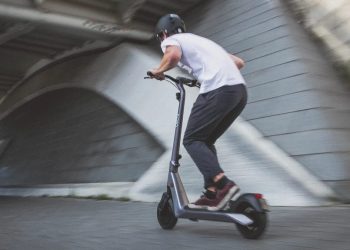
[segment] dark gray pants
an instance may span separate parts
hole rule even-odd
[[[247,94],[245,85],[239,84],[240,85],[224,86],[212,91],[199,95],[193,106],[185,133],[183,143],[186,149],[204,177],[204,187],[206,188],[213,185],[213,177],[224,172],[219,164],[216,150],[214,145],[217,139],[224,133],[243,110],[247,102]]]

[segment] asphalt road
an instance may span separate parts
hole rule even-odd
[[[75,249],[115,249],[120,250],[133,249],[152,250],[209,249],[213,250],[222,249],[257,249],[262,250],[281,249],[285,250],[294,249],[319,249],[346,250],[350,249],[350,206],[314,207],[272,207],[269,217],[270,223],[264,236],[258,240],[248,240],[241,237],[234,224],[201,221],[195,222],[184,220],[179,220],[175,228],[170,231],[163,230],[159,227],[156,217],[156,203],[124,202],[111,200],[103,201],[84,199],[60,198],[21,198],[1,197],[0,202],[0,250],[29,250],[48,249],[52,250]]]

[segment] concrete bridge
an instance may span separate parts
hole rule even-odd
[[[279,0],[157,1],[73,1],[68,3],[58,0],[34,1],[28,0],[4,1],[0,3],[0,87],[1,92],[0,115],[0,194],[26,196],[55,195],[69,195],[86,196],[104,194],[114,197],[128,197],[135,200],[156,201],[164,189],[177,107],[174,88],[161,82],[143,80],[144,73],[157,65],[161,56],[159,46],[152,39],[152,31],[158,17],[173,11],[182,15],[189,31],[212,39],[229,51],[245,59],[246,65],[242,72],[247,82],[249,98],[247,107],[240,118],[218,142],[219,157],[228,175],[237,181],[245,192],[263,192],[272,205],[327,205],[335,200],[349,202],[350,178],[349,87],[336,74],[324,53],[319,49],[283,3]],[[202,184],[201,176],[185,151],[181,149],[183,157],[181,171],[190,199],[199,196]],[[188,89],[185,121],[199,91]],[[170,74],[185,74],[175,69]]]

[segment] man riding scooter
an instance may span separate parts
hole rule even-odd
[[[158,22],[156,28],[156,36],[161,43],[161,47],[164,55],[158,67],[150,71],[157,80],[164,80],[164,72],[178,66],[186,70],[201,83],[199,96],[193,106],[185,133],[183,143],[186,149],[204,177],[204,187],[206,191],[197,201],[189,204],[189,208],[196,208],[214,211],[224,208],[229,201],[239,193],[239,187],[225,175],[218,161],[216,149],[214,145],[216,141],[230,126],[243,110],[247,102],[247,94],[245,82],[239,70],[244,66],[244,61],[238,57],[227,53],[221,46],[206,38],[186,32],[185,24],[177,14],[169,14],[162,17]]]

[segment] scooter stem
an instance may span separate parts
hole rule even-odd
[[[177,207],[176,209],[177,211],[182,210],[186,206],[187,206],[189,202],[182,182],[180,177],[178,173],[178,167],[180,166],[179,161],[180,157],[179,150],[181,141],[181,137],[183,118],[184,109],[185,101],[185,90],[183,84],[176,82],[176,86],[180,92],[175,96],[179,102],[175,132],[173,144],[173,147],[171,159],[169,166],[168,186],[171,190],[172,196],[173,198],[178,200],[175,203]]]
[[[180,92],[176,96],[179,102],[175,132],[173,144],[172,154],[171,159],[170,166],[170,172],[172,172],[176,173],[180,165],[179,162],[180,157],[179,152],[180,145],[181,141],[181,135],[182,129],[183,117],[185,101],[185,90],[183,84],[179,83],[175,83],[177,87]]]

